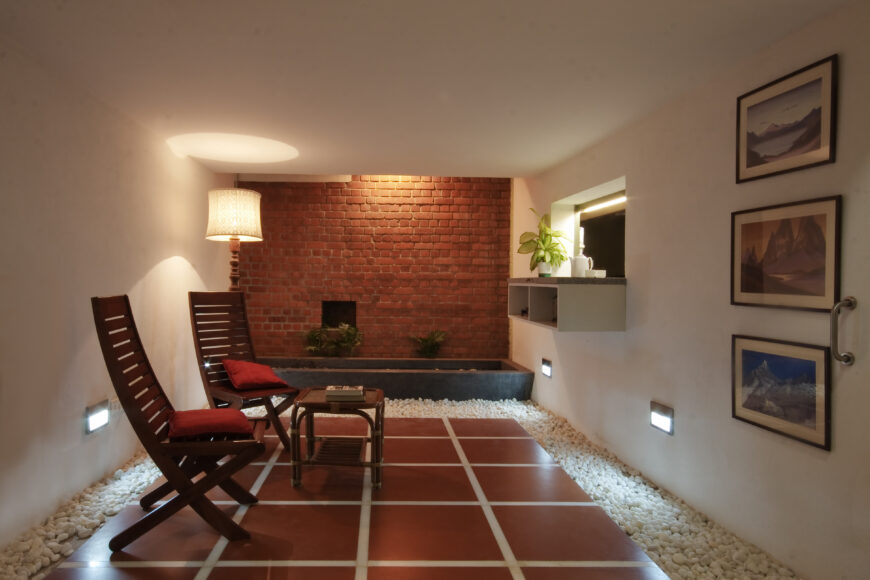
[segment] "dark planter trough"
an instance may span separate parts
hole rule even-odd
[[[477,399],[494,400],[509,399],[526,400],[530,399],[534,373],[511,361],[499,359],[382,359],[360,358],[258,358],[261,363],[272,366],[277,374],[291,385],[299,388],[334,385],[362,385],[367,387],[383,389],[385,396],[393,398],[410,398],[462,400]]]

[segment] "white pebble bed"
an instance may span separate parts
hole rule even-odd
[[[659,488],[607,451],[595,445],[561,418],[531,402],[474,400],[468,401],[389,399],[386,405],[386,417],[506,417],[516,419],[593,499],[671,578],[693,580],[722,579],[765,579],[796,578],[793,572],[753,545],[742,540],[671,494]],[[111,516],[140,495],[160,475],[156,467],[146,456],[137,456],[111,476],[93,485],[70,500],[42,524],[27,531],[0,552],[0,578],[22,580],[42,578],[64,558],[68,556]]]
[[[0,578],[13,580],[40,579],[49,573],[51,569],[72,553],[113,515],[119,512],[124,506],[137,499],[142,493],[161,473],[147,455],[142,454],[134,457],[112,475],[87,488],[62,505],[57,512],[42,523],[22,534],[0,552]]]

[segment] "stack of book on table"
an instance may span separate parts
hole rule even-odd
[[[364,387],[360,386],[326,386],[326,400],[332,402],[341,401],[358,402],[365,401],[365,396]]]

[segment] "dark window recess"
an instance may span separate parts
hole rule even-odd
[[[337,328],[341,323],[346,323],[352,326],[356,326],[356,301],[322,301],[322,326],[333,328]]]
[[[584,240],[585,244],[584,255],[592,257],[594,261],[594,269],[606,269],[608,277],[625,277],[625,211],[618,212],[588,219],[581,219],[581,225],[584,229]]]

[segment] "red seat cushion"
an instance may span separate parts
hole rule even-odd
[[[234,387],[239,390],[245,390],[284,387],[285,388],[289,386],[286,382],[279,378],[269,366],[248,361],[235,360],[231,359],[223,359],[222,363]]]
[[[169,422],[169,439],[197,437],[212,435],[231,435],[252,437],[253,433],[251,424],[243,413],[237,409],[228,408],[206,409],[175,411],[171,416]]]

